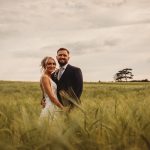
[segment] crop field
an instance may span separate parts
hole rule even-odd
[[[58,116],[52,120],[40,120],[39,116],[42,108],[40,104],[41,98],[41,92],[38,82],[22,82],[0,81],[0,150],[149,150],[150,148],[150,83],[143,82],[135,83],[128,82],[114,83],[84,83],[84,90],[81,99],[82,103],[68,114],[64,112],[59,112]]]

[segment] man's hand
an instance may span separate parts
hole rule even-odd
[[[42,108],[45,108],[46,103],[45,102],[45,98],[42,98],[41,101]]]

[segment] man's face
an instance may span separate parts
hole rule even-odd
[[[66,50],[61,50],[63,51],[59,51],[57,54],[56,58],[60,66],[63,66],[67,64],[69,60],[70,56],[69,58],[69,55]]]

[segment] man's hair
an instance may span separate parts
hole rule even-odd
[[[65,51],[63,50],[67,51],[68,55],[70,53],[68,49],[64,48],[60,48],[57,50],[57,54],[59,51]]]

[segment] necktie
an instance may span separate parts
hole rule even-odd
[[[58,75],[58,79],[59,81],[63,73],[64,69],[62,66],[59,70]]]

